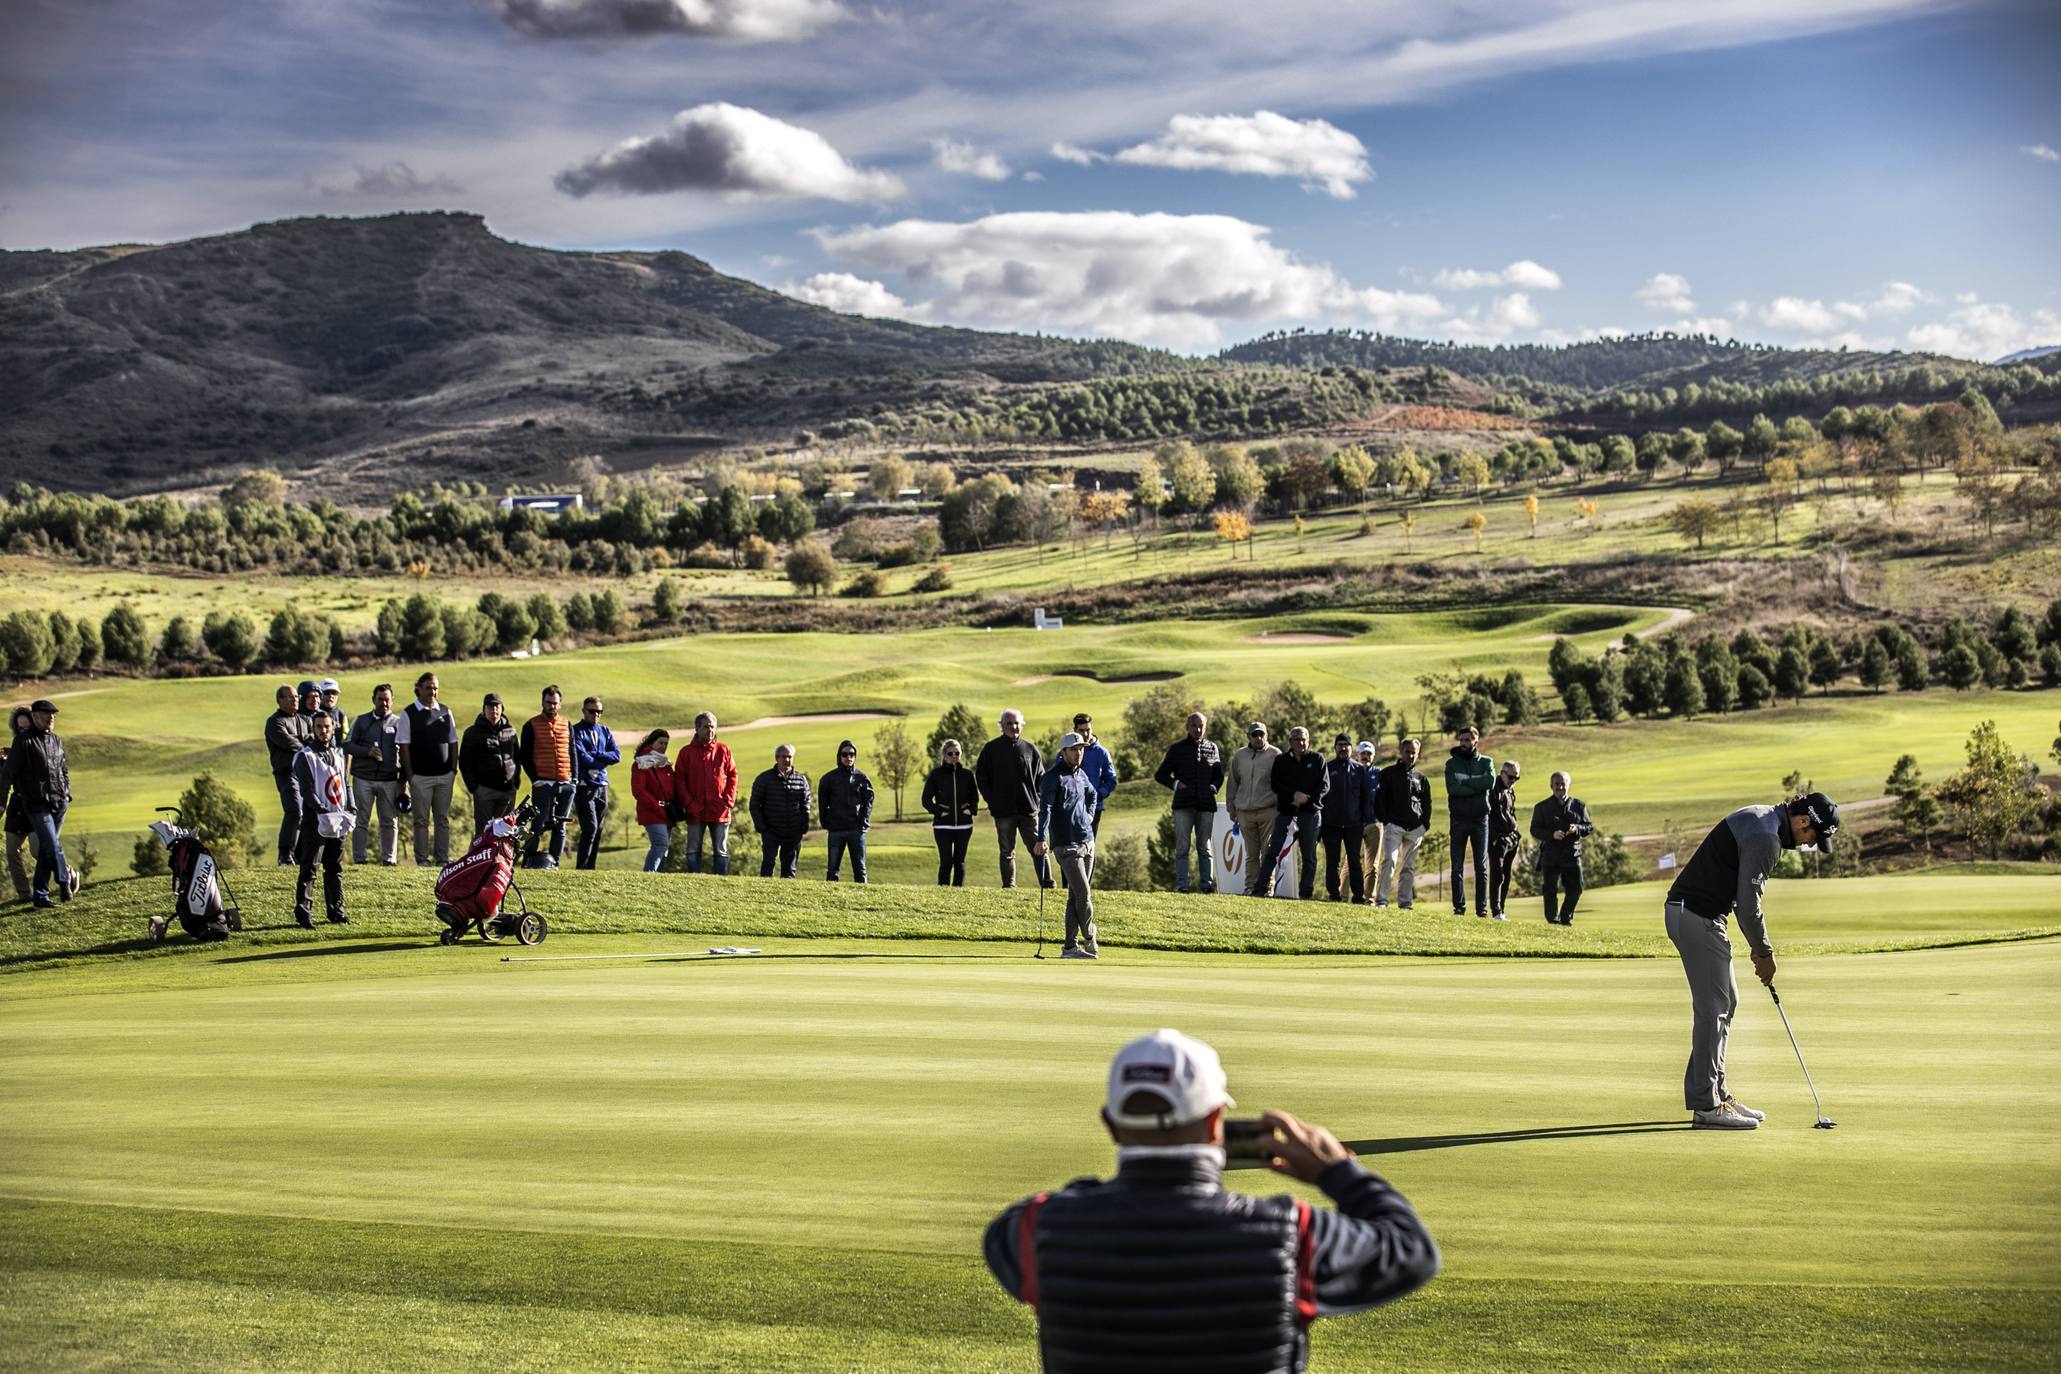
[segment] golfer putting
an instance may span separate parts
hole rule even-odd
[[[1777,965],[1763,915],[1763,888],[1783,849],[1812,847],[1828,853],[1839,823],[1837,806],[1823,793],[1815,792],[1776,806],[1752,805],[1730,813],[1707,835],[1670,887],[1665,906],[1666,929],[1681,957],[1693,1004],[1692,1044],[1684,1079],[1684,1101],[1698,1129],[1755,1130],[1766,1114],[1740,1103],[1731,1093],[1724,1074],[1727,1039],[1738,1002],[1727,919],[1734,911],[1750,949],[1755,975],[1772,990]]]

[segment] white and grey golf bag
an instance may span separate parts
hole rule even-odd
[[[172,918],[176,918],[188,934],[201,941],[225,940],[230,932],[241,930],[240,910],[227,900],[216,861],[198,831],[157,820],[148,827],[168,849],[174,901],[173,917],[151,917],[148,938],[154,942],[162,939]]]

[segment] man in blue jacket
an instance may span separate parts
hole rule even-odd
[[[847,739],[838,746],[836,767],[821,778],[816,789],[820,820],[828,840],[827,881],[840,882],[843,855],[850,852],[854,881],[862,885],[868,882],[866,841],[876,792],[868,776],[856,768],[856,745]]]
[[[1061,738],[1054,768],[1045,772],[1039,780],[1039,803],[1032,854],[1041,859],[1049,853],[1057,860],[1067,893],[1065,937],[1061,958],[1094,959],[1099,955],[1098,933],[1094,924],[1091,884],[1095,852],[1094,824],[1096,793],[1082,764],[1087,741],[1081,735],[1070,732]]]
[[[1086,712],[1078,712],[1073,719],[1073,732],[1086,742],[1081,765],[1097,797],[1093,821],[1094,832],[1099,836],[1099,827],[1106,805],[1118,786],[1118,775],[1111,754],[1092,731],[1092,716]]]
[[[610,730],[600,721],[605,709],[599,697],[591,696],[584,700],[582,720],[571,727],[570,740],[575,776],[575,811],[581,828],[576,850],[576,869],[595,869],[608,803],[608,766],[621,762],[620,750]]]
[[[1317,1318],[1358,1313],[1404,1296],[1432,1281],[1441,1266],[1437,1245],[1404,1196],[1359,1163],[1330,1131],[1275,1110],[1260,1113],[1242,1149],[1275,1171],[1321,1190],[1333,1207],[1309,1204],[1285,1193],[1264,1199],[1221,1186],[1226,1161],[1224,1108],[1234,1105],[1220,1060],[1212,1047],[1169,1029],[1124,1045],[1109,1069],[1102,1121],[1118,1148],[1113,1179],[1086,1178],[1013,1204],[985,1231],[984,1259],[999,1285],[1037,1314],[1041,1360],[1046,1371],[1231,1369],[1299,1374],[1308,1364],[1308,1326]]]

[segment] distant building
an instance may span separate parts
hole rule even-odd
[[[507,496],[500,500],[500,508],[504,510],[524,509],[535,510],[548,515],[556,515],[569,510],[582,510],[584,505],[583,496],[578,493],[550,493],[544,494]]]
[[[1033,609],[1033,625],[1035,630],[1057,630],[1063,628],[1063,618],[1055,616],[1048,616],[1043,607]]]

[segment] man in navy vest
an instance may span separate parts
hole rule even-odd
[[[986,1263],[1005,1291],[1038,1311],[1040,1354],[1046,1371],[1122,1369],[1187,1374],[1296,1374],[1307,1366],[1309,1323],[1317,1317],[1362,1311],[1410,1293],[1433,1279],[1441,1263],[1436,1245],[1406,1200],[1358,1162],[1329,1131],[1274,1110],[1261,1113],[1258,1151],[1268,1167],[1323,1190],[1337,1210],[1318,1208],[1286,1195],[1261,1198],[1224,1190],[1224,1108],[1234,1104],[1216,1051],[1177,1031],[1164,1029],[1123,1046],[1111,1064],[1103,1122],[1118,1146],[1118,1172],[1112,1180],[1083,1179],[1014,1204],[990,1223],[984,1245]]]

